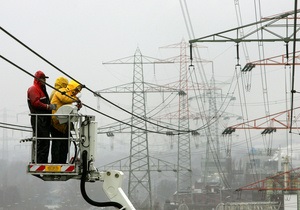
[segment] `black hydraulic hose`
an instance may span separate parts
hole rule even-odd
[[[90,204],[94,206],[101,207],[111,207],[111,206],[115,207],[119,209],[122,209],[123,207],[122,205],[116,202],[97,202],[90,199],[87,194],[85,188],[85,181],[87,174],[87,152],[85,151],[83,151],[82,156],[83,170],[80,185],[81,193],[84,199]],[[123,209],[125,210],[125,208]]]
[[[75,142],[73,140],[74,148],[75,151],[74,152],[74,157],[72,161],[71,160],[71,164],[75,164],[74,163],[77,157],[77,146]]]

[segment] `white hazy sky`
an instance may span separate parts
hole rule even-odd
[[[159,58],[174,56],[179,54],[179,49],[161,49],[161,47],[189,40],[179,0],[78,0],[0,0],[0,26],[9,32],[62,70],[93,90],[99,90],[114,86],[132,82],[132,65],[103,65],[102,62],[109,61],[133,55],[138,46],[143,55]],[[33,82],[33,78],[8,63],[0,58],[0,99],[0,122],[16,123],[23,125],[29,125],[29,120],[26,93],[28,88]],[[237,21],[235,9],[235,0],[186,0],[196,39],[201,37],[237,27]],[[47,81],[53,86],[56,77],[63,75],[30,52],[0,30],[0,54],[32,74],[41,69],[50,77]],[[208,48],[200,50],[201,57],[214,62],[215,77],[219,81],[229,81],[234,74],[234,69],[236,62],[236,50],[233,43],[200,43]],[[293,10],[295,2],[284,0],[239,0],[244,25],[255,22],[255,12],[254,4],[261,3],[261,15],[265,17]],[[285,102],[286,97],[285,90],[284,68],[280,67],[267,67],[268,89],[271,113],[289,109]],[[103,161],[111,161],[111,155],[116,154],[123,158],[129,154],[129,137],[122,134],[114,138],[102,137],[100,142],[102,146],[97,158],[96,165],[100,166]],[[257,67],[252,74],[252,90],[246,93],[248,104],[248,119],[254,119],[265,115],[262,92],[262,85],[260,71]],[[145,67],[145,81],[161,84],[178,81],[179,67],[174,65],[168,67],[160,66],[154,71],[152,67]],[[171,149],[173,139],[163,135],[151,138],[151,154],[155,153],[166,160],[176,158],[176,145]],[[236,132],[237,138],[233,140],[232,154],[246,154],[251,147],[258,147],[264,144],[260,131],[253,131],[251,145],[244,140],[242,131]],[[29,160],[29,148],[23,149],[17,149],[20,143],[13,141],[14,152],[8,154],[2,153],[7,159],[24,161]],[[284,43],[267,44],[265,49],[266,57],[276,56],[285,53]],[[130,96],[114,96],[103,94],[109,99],[130,111]],[[123,120],[118,109],[102,102],[100,111]],[[82,96],[82,101],[90,106],[96,108],[98,100],[89,92],[83,89]],[[203,155],[202,151],[204,147],[202,143],[207,141],[203,135],[200,139],[200,147],[196,150],[194,142],[199,140],[192,138],[192,146],[197,152],[192,154],[192,158],[198,158]],[[276,139],[273,143],[273,149],[279,144],[284,148],[287,136],[285,132],[277,131]],[[250,59],[258,60],[257,43],[250,43],[249,48]],[[238,99],[233,106],[228,107],[227,113],[241,114]],[[98,125],[105,125],[108,121],[105,117],[97,115]],[[238,98],[240,92],[236,89],[233,95]],[[199,111],[193,104],[189,110]],[[82,112],[94,113],[83,107]],[[113,153],[110,148],[114,141],[115,148]],[[245,63],[245,59],[241,52],[241,62]],[[207,77],[211,78],[210,68],[207,72]],[[22,138],[28,137],[28,133],[22,134]],[[152,97],[147,97],[147,101],[151,102]],[[4,143],[0,143],[0,149],[4,147]],[[3,118],[6,109],[7,119]],[[151,103],[148,108],[156,105]],[[48,93],[53,91],[48,87]],[[193,120],[197,126],[202,126]],[[300,103],[298,98],[295,105]],[[2,128],[0,135],[5,132]],[[294,143],[293,148],[298,150]]]
[[[133,55],[138,46],[144,55],[160,58],[166,55],[166,51],[158,48],[168,45],[178,43],[183,39],[187,41],[189,40],[179,0],[113,0],[109,1],[93,0],[84,1],[74,0],[0,0],[0,22],[2,27],[58,67],[93,90],[98,90],[131,82],[132,78],[132,66],[113,66],[101,65],[105,61],[109,61]],[[208,35],[232,28],[237,27],[237,21],[234,0],[211,0],[207,1],[195,0],[187,0],[187,4],[196,38]],[[0,76],[1,94],[0,114],[6,108],[11,119],[7,118],[8,122],[13,121],[16,114],[27,112],[26,95],[27,88],[32,84],[33,78],[0,59],[1,78]],[[53,85],[56,77],[62,74],[31,53],[0,30],[0,54],[18,65],[33,74],[40,69],[50,76],[49,84]],[[209,47],[200,55],[205,59],[215,61],[215,75],[218,80],[228,80],[233,74],[236,55],[233,44],[217,44],[200,44]],[[265,17],[293,10],[294,6],[293,1],[279,0],[265,0],[259,1],[239,0],[244,25],[255,21],[255,11],[254,4],[261,3],[261,14]],[[162,83],[179,80],[169,74],[156,71],[155,75],[153,70],[147,73],[145,79],[151,82],[156,81]],[[88,92],[84,90],[82,96],[84,102],[96,108],[96,99]],[[267,53],[270,57],[285,53],[284,46],[280,42],[278,49]],[[252,76],[258,80],[253,84],[254,90],[261,87],[260,75],[257,73]],[[257,60],[257,50],[248,53]],[[116,103],[121,103],[117,97],[111,100]],[[273,100],[284,99],[284,94],[279,98]],[[262,101],[261,95],[258,101]],[[49,94],[52,89],[48,88]],[[125,107],[130,110],[130,106]]]
[[[9,32],[45,58],[74,78],[94,90],[99,90],[114,86],[132,82],[132,66],[128,65],[110,66],[101,63],[133,55],[138,46],[143,55],[160,58],[178,55],[179,49],[159,49],[161,47],[189,40],[179,0],[4,0],[0,0],[0,26]],[[23,125],[29,125],[29,121],[26,92],[34,79],[0,58],[0,99],[0,122],[16,123]],[[237,21],[235,9],[235,0],[186,0],[196,39],[201,37],[237,27]],[[32,74],[41,69],[50,77],[47,81],[52,86],[56,78],[62,74],[23,47],[0,30],[0,55],[5,57]],[[234,69],[236,62],[236,50],[233,43],[201,43],[208,48],[200,50],[201,57],[214,62],[215,77],[219,81],[229,81],[234,74]],[[261,15],[265,17],[293,10],[295,1],[281,0],[239,0],[243,24],[255,23],[255,3],[261,5]],[[283,67],[268,67],[268,89],[271,113],[289,109],[285,102],[285,83]],[[104,137],[106,146],[97,149],[101,150],[97,156],[96,166],[100,166],[102,161],[112,161],[112,155],[128,156],[130,137],[123,138],[123,134],[112,138]],[[249,104],[248,116],[249,120],[265,115],[263,103],[261,77],[258,67],[252,74],[252,90],[245,94]],[[152,67],[145,67],[145,80],[154,83],[163,84],[178,81],[179,67],[174,65],[170,67],[159,67],[154,71]],[[161,152],[157,157],[165,159],[176,159],[176,145],[170,150],[171,142],[176,140],[163,135],[151,137],[150,154]],[[257,147],[263,144],[260,131],[253,131],[252,145],[248,145],[242,136],[233,141],[232,152],[239,155],[246,154],[251,147]],[[29,146],[24,150],[17,141],[12,141],[13,151],[8,154],[3,153],[2,157],[15,161],[29,161]],[[266,57],[276,56],[285,53],[284,43],[267,44],[265,49]],[[109,99],[130,111],[130,97],[105,95]],[[96,108],[98,100],[89,92],[83,89],[82,96],[82,101],[90,106]],[[119,115],[120,111],[102,102],[101,108],[104,113],[122,119]],[[249,59],[258,60],[257,43],[253,43],[249,45]],[[230,106],[225,112],[241,114],[238,99],[234,106]],[[194,150],[198,153],[192,154],[193,159],[203,156],[204,144]],[[109,120],[98,115],[96,119],[103,125]],[[282,133],[276,138],[285,143],[286,136]],[[113,152],[109,147],[114,141],[117,147]],[[6,147],[4,140],[0,144],[0,150]],[[240,93],[236,90],[233,95],[238,98]],[[245,64],[244,56],[241,51],[241,61]],[[26,176],[24,164],[24,171],[17,176]],[[2,135],[5,131],[0,127],[0,140]],[[94,113],[82,107],[83,112]],[[207,77],[210,78],[211,72],[207,69]],[[277,146],[278,142],[274,140],[273,149]],[[19,133],[9,130],[9,135]],[[200,140],[206,143],[206,138],[202,136]],[[22,138],[28,137],[29,133],[23,134]],[[196,110],[195,106],[191,105],[191,110]],[[199,168],[199,162],[193,163]],[[7,173],[10,182],[14,182]],[[152,102],[150,95],[147,102]],[[293,150],[298,150],[294,143]],[[300,103],[298,98],[295,106]],[[48,93],[53,91],[48,87]],[[4,120],[5,109],[7,116]]]

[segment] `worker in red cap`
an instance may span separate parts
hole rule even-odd
[[[56,110],[56,104],[50,104],[49,97],[46,90],[46,78],[49,78],[42,71],[38,70],[35,74],[34,82],[32,86],[28,88],[27,94],[27,98],[28,106],[31,114],[31,123],[33,131],[33,134],[37,139],[36,163],[48,163],[48,158],[50,143],[50,136],[51,116],[41,115],[37,116],[37,114],[51,114],[52,110]]]

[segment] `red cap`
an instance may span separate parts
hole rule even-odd
[[[35,77],[38,78],[50,78],[44,74],[41,70],[39,70],[35,73]]]

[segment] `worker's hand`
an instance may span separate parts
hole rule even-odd
[[[76,105],[79,111],[82,107],[82,104],[80,100],[79,99],[75,102],[77,102],[77,105]]]
[[[56,104],[50,104],[47,106],[49,110],[56,110]]]

